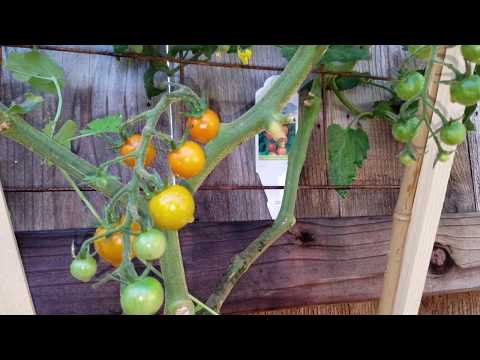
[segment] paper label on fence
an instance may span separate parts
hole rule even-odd
[[[261,132],[255,137],[256,167],[256,171],[259,176],[263,186],[284,186],[285,182],[288,163],[288,154],[293,143],[298,126],[298,117],[299,95],[294,94],[283,109],[282,113],[287,116],[290,120],[289,124],[282,125],[287,137],[287,142],[276,142],[268,131]],[[267,198],[267,205],[272,219],[276,219],[280,210],[283,194],[283,190],[279,189],[267,189],[265,191]],[[258,102],[268,90],[279,76],[277,75],[268,78],[265,82],[263,87],[256,92],[256,102]]]

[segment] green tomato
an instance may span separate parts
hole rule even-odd
[[[145,277],[134,282],[125,287],[121,290],[120,303],[124,314],[129,315],[152,315],[158,312],[162,305],[164,300],[164,293],[163,288],[159,281],[152,277]]]
[[[406,101],[418,95],[423,89],[425,84],[425,80],[424,76],[417,72],[414,72],[409,74],[404,77],[400,78],[394,87],[394,91],[399,98]]]
[[[444,152],[442,152],[437,155],[437,157],[438,161],[442,162],[446,162],[448,161],[450,157],[448,153]]]
[[[159,259],[164,253],[167,245],[167,241],[166,237],[163,232],[157,229],[153,228],[138,235],[134,243],[134,250],[138,258],[142,260],[149,261]]]
[[[409,151],[405,149],[399,154],[399,159],[401,163],[405,166],[410,166],[414,164],[415,163],[415,159],[412,153]]]
[[[461,48],[461,52],[465,60],[472,62],[476,64],[480,64],[480,45],[462,45]]]
[[[443,126],[440,132],[440,137],[442,141],[446,144],[451,145],[456,145],[460,144],[465,141],[466,135],[466,129],[464,125],[461,121],[453,121]]]
[[[95,274],[97,270],[97,266],[96,261],[92,256],[87,256],[84,258],[80,258],[78,257],[73,260],[70,266],[70,272],[73,277],[78,280],[83,282],[87,282],[91,280],[91,279]]]
[[[480,76],[476,75],[471,75],[460,81],[454,82],[450,87],[450,93],[452,102],[460,103],[465,106],[471,106],[476,104],[480,99]]]
[[[330,61],[325,64],[324,70],[330,72],[351,72],[353,69],[355,65],[355,61],[348,62]]]
[[[428,61],[431,58],[432,46],[420,45],[408,45],[408,50],[411,54],[415,54],[414,56],[420,60],[424,61]],[[423,48],[420,50],[421,46]]]
[[[412,117],[406,120],[400,120],[394,123],[392,127],[392,134],[395,139],[396,140],[403,143],[409,142],[415,135],[420,121],[417,117]]]

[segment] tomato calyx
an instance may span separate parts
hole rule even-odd
[[[200,97],[199,101],[194,101],[190,100],[185,102],[188,111],[186,112],[182,112],[181,115],[188,117],[202,117],[204,113],[208,110],[209,106],[209,102],[207,97],[203,96],[201,97]]]

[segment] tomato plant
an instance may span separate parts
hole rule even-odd
[[[465,140],[467,128],[471,130],[474,124],[469,120],[480,97],[480,79],[477,66],[472,72],[472,65],[479,62],[479,45],[462,45],[461,52],[466,64],[464,70],[441,56],[440,48],[447,45],[407,45],[408,53],[398,70],[387,78],[373,77],[369,74],[356,72],[358,62],[370,60],[370,45],[279,45],[282,54],[289,63],[263,98],[238,118],[221,127],[219,115],[209,107],[205,96],[200,96],[189,87],[171,81],[155,84],[154,77],[159,71],[170,77],[180,70],[178,64],[209,60],[213,56],[234,55],[238,64],[247,64],[255,50],[251,45],[169,45],[167,58],[152,45],[116,45],[116,54],[131,52],[149,61],[143,78],[148,99],[158,96],[158,101],[146,111],[125,119],[120,115],[110,115],[92,120],[82,129],[77,129],[76,121],[66,121],[59,127],[62,111],[62,92],[65,82],[64,70],[46,55],[37,50],[19,53],[11,52],[7,57],[5,67],[19,81],[25,82],[36,93],[26,92],[22,102],[0,106],[0,133],[27,147],[44,158],[47,165],[58,168],[97,221],[95,234],[83,242],[70,267],[71,275],[81,281],[90,281],[96,273],[96,262],[90,248],[94,248],[98,257],[114,266],[97,283],[116,281],[120,287],[120,304],[125,314],[156,314],[165,300],[164,312],[168,314],[194,314],[199,308],[215,315],[237,282],[259,256],[282,234],[294,225],[294,211],[300,177],[313,131],[322,113],[322,99],[328,90],[336,100],[335,105],[343,106],[349,115],[348,125],[330,124],[326,129],[329,184],[344,186],[352,184],[359,169],[367,159],[370,144],[364,124],[369,121],[383,121],[390,126],[393,139],[405,144],[397,159],[405,166],[415,165],[418,150],[412,143],[419,126],[435,141],[437,161],[447,161],[455,149],[443,149],[444,145],[458,145]],[[189,294],[183,267],[178,231],[194,220],[195,210],[194,194],[214,168],[241,144],[253,138],[259,133],[259,150],[262,155],[288,155],[288,169],[282,209],[272,225],[240,253],[236,255],[206,304]],[[456,77],[444,83],[449,86],[452,101],[469,107],[462,119],[448,119],[431,99],[427,89],[433,83],[433,66],[448,66]],[[95,166],[71,151],[72,142],[91,135],[105,141],[108,148],[117,150],[115,156]],[[37,92],[57,95],[56,115],[38,129],[23,120],[24,116],[39,106],[44,99]],[[159,119],[177,102],[189,109],[172,128],[185,124],[178,138],[161,130]],[[389,97],[359,106],[352,102],[348,91],[358,86],[378,88]],[[293,124],[283,109],[290,98],[300,90],[302,97],[301,121]],[[106,196],[109,200],[99,212],[75,182],[88,185]],[[111,173],[111,166],[123,163],[130,170],[125,184]],[[440,129],[431,129],[430,110],[441,118],[443,125]],[[156,169],[152,165],[155,158],[170,166]],[[426,66],[418,69],[413,57],[422,60]],[[342,198],[349,193],[343,188],[337,191]],[[153,140],[158,140],[162,149],[153,147]],[[140,275],[138,267],[139,262],[144,265]],[[163,285],[155,279],[154,275],[162,279]],[[162,265],[157,269],[157,259]]]

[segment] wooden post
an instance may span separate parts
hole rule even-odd
[[[426,143],[425,150],[416,166],[407,169],[402,180],[401,190],[394,217],[394,223],[392,231],[392,237],[383,291],[379,307],[378,314],[417,314],[420,305],[433,247],[444,201],[454,155],[445,163],[440,162],[433,166],[437,153],[437,148],[433,138],[429,138]],[[458,118],[464,113],[464,106],[450,102],[449,85],[440,84],[436,93],[435,106],[442,110],[447,118]],[[446,50],[445,60],[454,64],[461,70],[465,69],[459,46]],[[432,128],[436,129],[441,126],[441,119],[437,114],[433,114],[431,122]],[[445,66],[441,71],[441,79],[453,79],[453,73]],[[432,87],[436,87],[437,76],[432,76]],[[423,129],[423,138],[426,139],[426,129]],[[454,148],[443,145],[445,149],[454,150]],[[433,96],[435,88],[428,92]],[[411,205],[411,216],[409,211]]]
[[[35,312],[29,289],[15,237],[2,187],[0,182],[0,315],[34,315]]]

